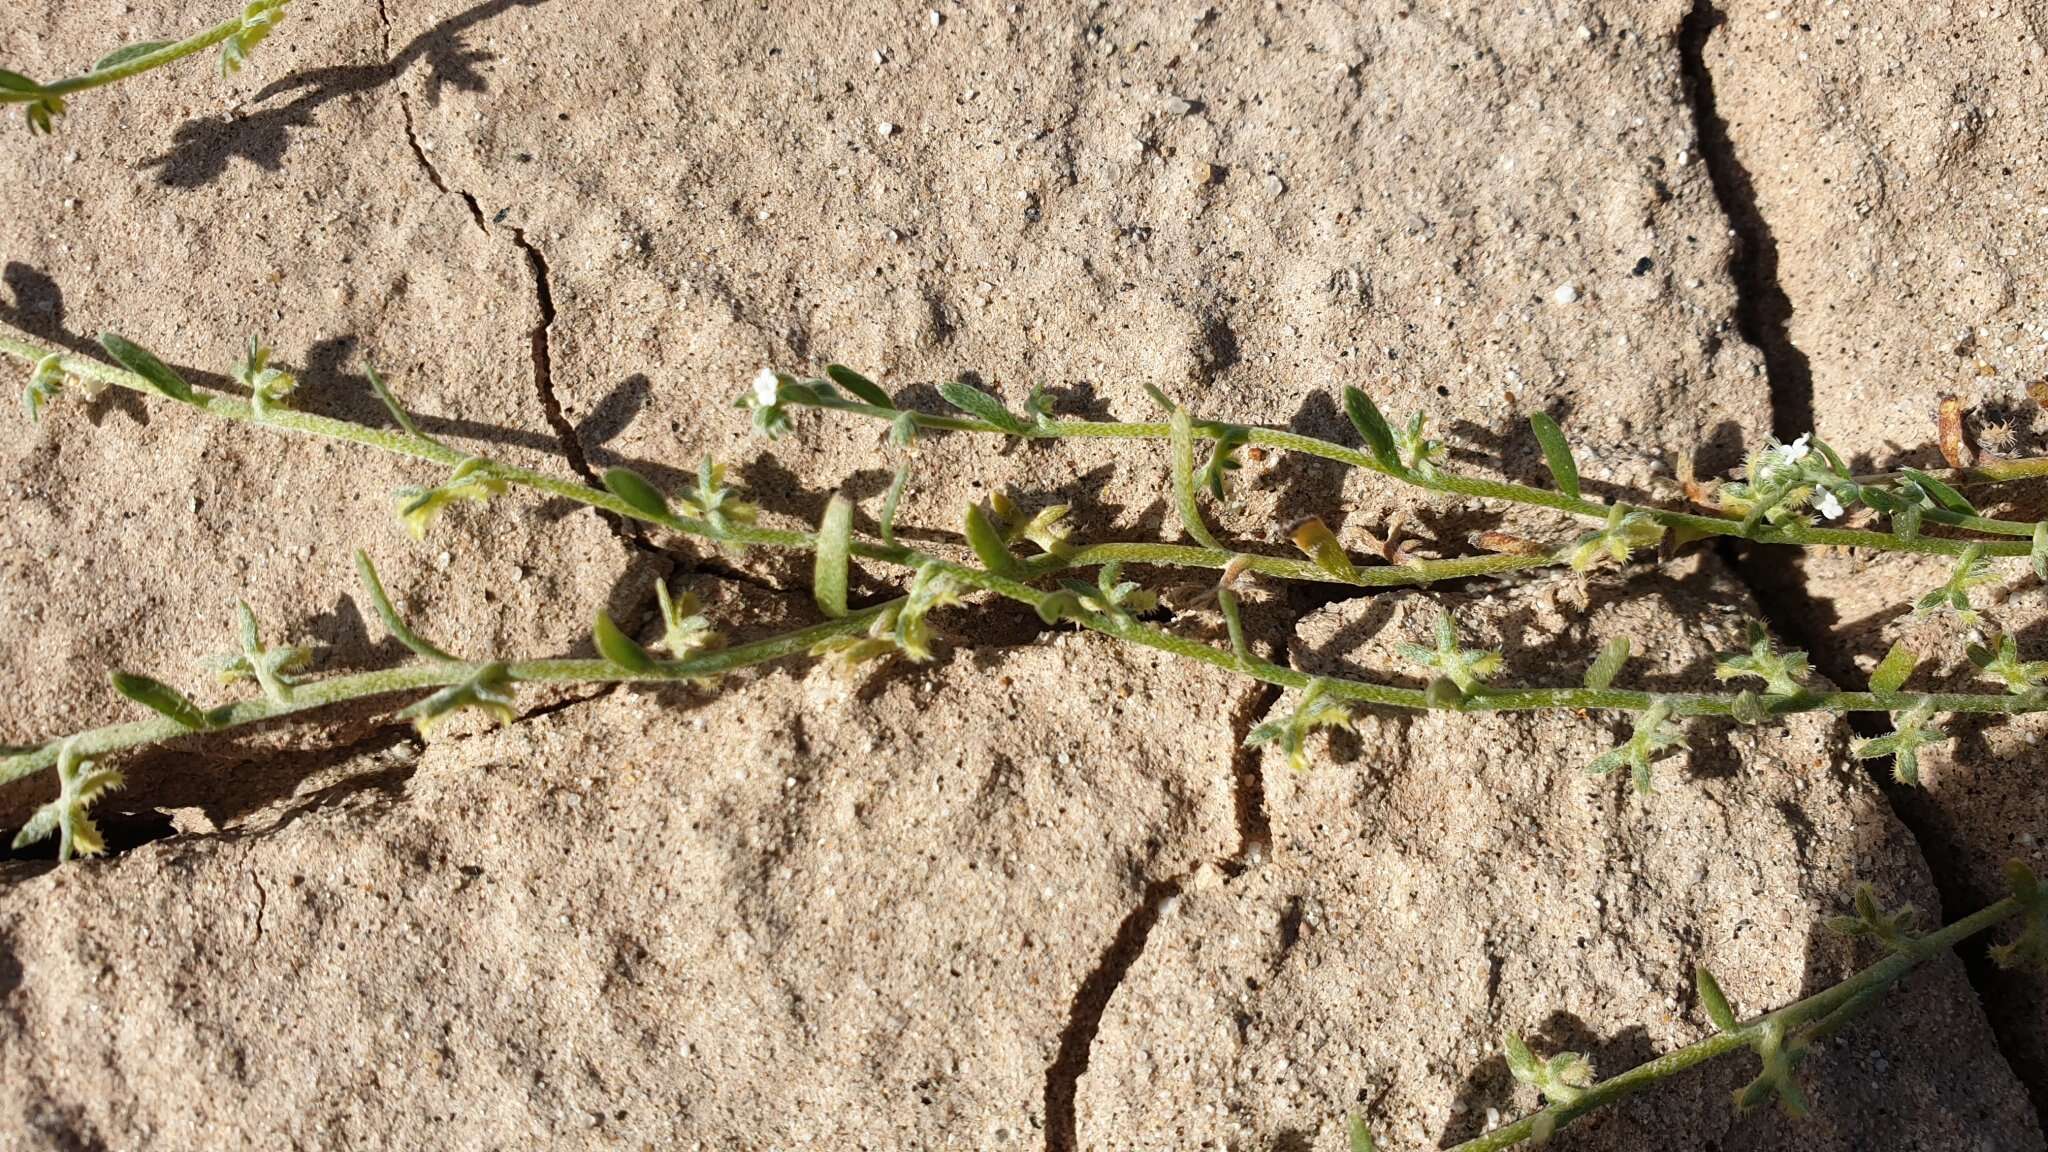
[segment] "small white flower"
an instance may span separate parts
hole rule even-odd
[[[1839,518],[1845,511],[1833,491],[1823,489],[1813,504],[1814,508],[1824,517],[1831,520]]]
[[[1794,463],[1804,458],[1809,452],[1808,442],[1812,433],[1802,434],[1789,444],[1781,445],[1777,450],[1780,459],[1787,464]]]
[[[766,407],[774,405],[778,397],[780,384],[778,376],[772,369],[763,368],[752,382],[753,397],[759,406]]]

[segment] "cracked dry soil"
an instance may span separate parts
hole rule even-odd
[[[248,72],[228,82],[188,67],[78,100],[58,137],[0,148],[21,211],[0,219],[0,320],[76,350],[115,326],[212,386],[252,330],[301,370],[307,407],[374,423],[367,358],[439,437],[583,479],[625,463],[673,488],[712,452],[773,518],[812,521],[835,488],[872,502],[895,463],[879,428],[812,418],[770,454],[729,401],[760,364],[852,363],[920,403],[928,381],[966,374],[1014,400],[1041,382],[1069,412],[1137,414],[1148,381],[1217,416],[1342,437],[1337,384],[1430,413],[1464,464],[1538,476],[1523,417],[1548,410],[1573,431],[1589,488],[1666,497],[1681,452],[1716,472],[1766,435],[1818,430],[1866,463],[1923,461],[1941,391],[2048,433],[2021,389],[2044,374],[2044,6],[1851,5],[980,4],[583,7],[567,0],[301,0]],[[1997,861],[2039,851],[2038,719],[1984,732],[1928,766],[1922,793],[1888,797],[1818,721],[1705,739],[1649,802],[1577,771],[1611,733],[1578,717],[1370,719],[1300,776],[1239,744],[1275,695],[1153,654],[959,611],[944,659],[850,683],[796,664],[729,678],[720,690],[537,695],[521,725],[411,737],[370,709],[132,758],[107,861],[0,864],[0,1147],[1342,1148],[1342,1116],[1363,1109],[1389,1148],[1443,1147],[1533,1103],[1500,1065],[1504,1031],[1588,1050],[1607,1074],[1705,1034],[1688,973],[1710,961],[1743,1011],[1795,998],[1869,958],[1815,930],[1853,879],[1951,916],[1994,897]],[[1,741],[24,741],[128,715],[102,679],[111,664],[187,679],[222,642],[237,598],[346,669],[395,659],[353,596],[348,550],[364,545],[437,639],[462,652],[577,651],[592,611],[645,620],[656,576],[681,577],[740,635],[805,621],[804,570],[784,557],[714,554],[520,496],[450,515],[420,547],[389,523],[388,493],[423,476],[359,450],[282,440],[115,396],[0,425],[8,514],[0,523]],[[1809,1063],[1815,1117],[1731,1116],[1734,1064],[1674,1084],[1565,1133],[1570,1148],[2042,1148],[2041,993],[1947,960]],[[1760,614],[1850,683],[1905,629],[1891,591],[1926,576],[1907,562],[1705,554],[1634,582],[1529,580],[1442,591],[1540,680],[1624,630],[1653,652],[1642,672],[1682,684]],[[937,533],[991,489],[1070,503],[1092,539],[1171,533],[1156,446],[931,441],[919,456],[902,530]],[[1363,477],[1279,457],[1249,466],[1222,530],[1247,543],[1320,513],[1361,553],[1401,509],[1424,548],[1452,552],[1492,519]],[[1377,672],[1428,611],[1414,593],[1333,602],[1268,587],[1249,608],[1258,643],[1305,666]],[[60,74],[89,46],[193,29],[219,16],[206,0],[141,0],[112,15],[39,0],[0,13],[3,58],[29,75]],[[2040,588],[2016,580],[1999,610],[2038,630]],[[31,781],[0,794],[10,825],[40,800]]]

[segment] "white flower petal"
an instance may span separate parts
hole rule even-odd
[[[779,378],[772,369],[763,368],[752,382],[753,395],[757,404],[764,407],[774,405],[779,394]]]
[[[1839,518],[1845,511],[1833,491],[1823,490],[1814,504],[1815,509],[1820,512],[1822,516],[1830,520]]]

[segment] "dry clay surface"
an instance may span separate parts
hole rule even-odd
[[[0,173],[35,209],[0,216],[7,323],[74,349],[113,326],[216,385],[252,331],[303,372],[306,408],[381,421],[358,363],[371,356],[436,434],[498,458],[560,470],[628,463],[668,483],[710,451],[775,515],[810,520],[834,487],[872,502],[900,458],[876,427],[807,415],[770,459],[730,400],[758,367],[854,363],[918,404],[931,380],[967,374],[1017,406],[1034,383],[1074,414],[1144,416],[1148,381],[1213,414],[1343,437],[1334,386],[1368,386],[1392,413],[1427,409],[1463,464],[1538,474],[1520,419],[1540,408],[1573,428],[1590,489],[1665,492],[1682,448],[1721,468],[1805,399],[1828,435],[1881,460],[1929,440],[1937,374],[2011,410],[2038,358],[2040,18],[2028,4],[1976,18],[1897,5],[1524,7],[1187,5],[635,6],[603,20],[568,0],[393,4],[298,0],[288,24],[232,82],[188,66],[78,99],[57,140],[10,139]],[[1915,848],[1819,725],[1707,744],[1648,806],[1577,773],[1606,734],[1594,721],[1484,721],[1509,756],[1480,755],[1466,717],[1367,727],[1398,750],[1325,770],[1233,792],[1233,752],[1256,699],[1223,678],[1071,641],[970,655],[855,692],[817,672],[745,679],[730,698],[612,696],[503,733],[266,764],[267,778],[317,768],[306,785],[213,804],[218,758],[197,748],[136,764],[127,809],[177,804],[183,836],[53,874],[13,864],[0,894],[0,1147],[481,1144],[942,1147],[1336,1146],[1338,1116],[1362,1105],[1402,1147],[1426,1147],[1520,1108],[1490,1047],[1509,1027],[1592,1049],[1608,1073],[1701,1034],[1688,965],[1714,962],[1745,1010],[1783,1002],[1846,970],[1851,953],[1812,931],[1852,877],[1937,908]],[[570,650],[599,605],[631,620],[665,566],[594,517],[514,495],[410,543],[390,521],[391,490],[435,477],[358,449],[307,444],[115,397],[0,426],[8,512],[0,527],[4,741],[127,717],[100,674],[112,662],[195,684],[240,598],[339,668],[393,658],[349,589],[348,549],[365,545],[434,634],[466,653]],[[1817,1061],[1813,1126],[1727,1116],[1733,1066],[1635,1104],[1589,1130],[1593,1145],[2039,1147],[2040,1133],[1955,967],[1913,978],[1897,1016]],[[1069,499],[1093,538],[1171,533],[1156,447],[927,442],[905,510],[912,531],[945,527],[994,487]],[[1953,915],[1994,896],[1989,869],[2042,829],[2010,784],[2036,758],[2017,727],[2001,762],[1932,767]],[[1325,514],[1360,552],[1410,494],[1278,456],[1252,465],[1228,531],[1255,543],[1297,515]],[[7,65],[55,76],[114,40],[196,31],[221,14],[198,0],[87,11],[48,0],[0,12]],[[1677,679],[1732,636],[1740,588],[1709,572],[1597,609],[1616,624],[1660,630],[1659,674]],[[1378,661],[1381,624],[1421,618],[1410,598],[1333,607],[1295,636],[1305,659]],[[1406,518],[1427,551],[1465,551],[1471,511],[1424,504]],[[1583,611],[1525,591],[1503,605],[1585,642]],[[2042,1090],[2031,1005],[1998,1038]],[[723,556],[742,578],[799,582],[786,560]],[[1697,123],[1702,67],[1714,77],[1706,141],[1736,150],[1710,167]],[[1849,595],[1865,572],[1813,568],[1817,595]],[[41,784],[8,789],[0,812],[27,812]],[[1271,820],[1272,860],[1242,850]]]

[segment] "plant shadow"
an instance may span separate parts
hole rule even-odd
[[[477,25],[514,8],[539,6],[550,0],[488,0],[431,27],[381,63],[320,68],[292,74],[264,87],[250,102],[259,105],[281,95],[296,93],[288,102],[249,113],[227,112],[187,121],[176,129],[169,149],[144,161],[142,167],[157,170],[160,185],[184,189],[200,188],[218,180],[237,157],[267,172],[280,171],[296,130],[315,126],[315,111],[335,99],[364,92],[394,81],[417,62],[424,61],[428,68],[426,92],[429,103],[437,103],[444,88],[467,92],[485,92],[487,80],[478,66],[496,57],[464,43],[464,34]]]

